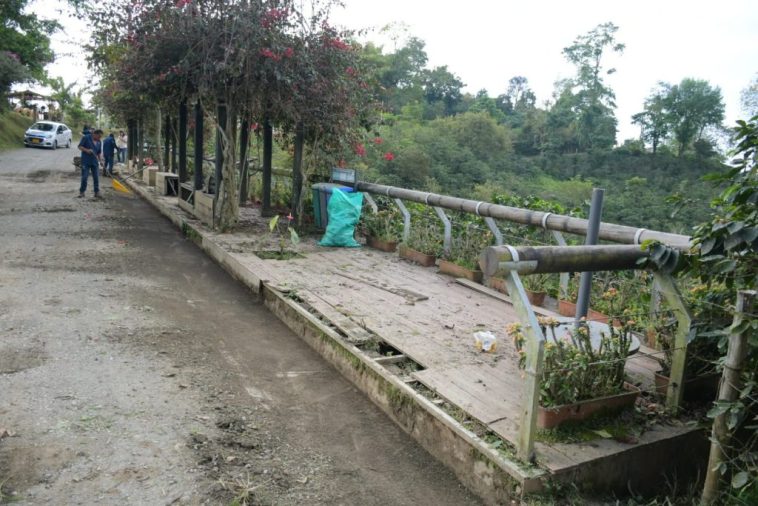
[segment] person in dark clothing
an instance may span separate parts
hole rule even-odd
[[[116,149],[116,141],[113,133],[110,133],[108,137],[103,141],[102,146],[102,151],[104,160],[103,175],[107,177],[113,177],[114,156]]]
[[[83,198],[86,190],[89,172],[92,171],[95,198],[100,198],[98,169],[101,150],[101,144],[100,139],[103,131],[98,129],[90,134],[85,134],[80,141],[77,148],[82,152],[81,161],[81,181],[79,194],[78,198]]]

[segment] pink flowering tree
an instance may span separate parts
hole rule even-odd
[[[372,122],[370,86],[363,80],[359,47],[350,41],[350,34],[330,26],[327,18],[335,0],[316,1],[306,17],[295,0],[171,0],[135,0],[125,9],[122,1],[105,0],[92,13],[92,22],[95,27],[90,61],[102,77],[101,103],[125,119],[142,119],[157,106],[172,109],[182,100],[199,99],[203,104],[205,111],[216,119],[216,129],[221,135],[224,157],[221,183],[218,187],[218,221],[223,229],[233,227],[238,217],[238,179],[237,164],[238,122],[241,118],[260,123],[266,119],[276,126],[286,142],[299,127],[305,130],[313,167],[361,139],[360,128]],[[227,108],[227,121],[221,124],[214,114],[220,104]]]

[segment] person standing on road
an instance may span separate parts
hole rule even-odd
[[[114,156],[116,148],[116,141],[113,133],[110,133],[108,137],[103,141],[102,146],[102,152],[104,160],[103,175],[107,177],[113,177]]]
[[[89,172],[92,172],[95,198],[100,198],[98,168],[101,149],[100,139],[103,131],[98,129],[93,132],[83,135],[78,145],[78,149],[82,152],[81,163],[81,181],[79,193],[79,198],[83,198],[86,190]]]
[[[119,131],[119,135],[116,140],[116,144],[118,149],[118,163],[124,163],[126,158],[127,142],[128,138],[124,131]]]

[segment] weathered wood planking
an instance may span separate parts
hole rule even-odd
[[[515,380],[506,368],[482,364],[457,367],[456,369],[428,370],[413,373],[413,377],[445,399],[467,412],[470,416],[487,425],[498,423],[502,430],[501,436],[514,444],[517,439],[517,427],[516,422],[520,411],[521,387],[520,382]]]
[[[364,249],[319,248],[311,241],[305,240],[300,248],[308,257],[286,261],[262,260],[251,254],[241,255],[243,261],[280,289],[293,291],[352,340],[381,339],[426,368],[415,373],[413,377],[508,441],[517,442],[522,390],[522,379],[516,353],[504,331],[505,325],[516,320],[516,316],[506,296],[481,286],[440,275],[432,268],[423,268],[401,260],[395,255]],[[536,443],[538,461],[552,471],[565,470],[591,460],[623,451],[629,446],[614,441],[577,445]],[[629,360],[628,370],[652,385],[652,373],[658,367],[650,349],[643,348],[642,352]],[[484,354],[474,349],[473,333],[478,330],[491,330],[498,336],[498,348],[495,354]],[[253,241],[262,242],[259,235],[248,242],[235,239],[228,241],[229,246],[247,249]],[[252,223],[249,228],[266,232],[260,223]],[[537,309],[538,314],[555,315],[549,310]]]

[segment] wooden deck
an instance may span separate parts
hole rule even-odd
[[[439,274],[435,268],[423,268],[400,259],[397,255],[366,248],[321,248],[314,239],[304,239],[297,249],[305,256],[285,261],[260,259],[253,251],[276,249],[276,242],[268,233],[266,222],[258,217],[258,209],[242,208],[241,231],[230,234],[214,234],[212,239],[269,285],[299,301],[358,345],[373,342],[386,343],[420,366],[405,380],[419,382],[515,446],[517,439],[523,381],[515,350],[505,332],[506,325],[518,319],[507,297],[499,293]],[[659,426],[645,432],[634,445],[608,439],[579,444],[536,444],[538,464],[554,473],[564,472],[586,463],[624,452],[634,446],[672,437],[685,432],[684,428]],[[646,354],[653,351],[643,346],[640,353],[628,361],[627,370],[646,390],[653,385],[653,371],[658,369],[658,363]],[[475,350],[473,333],[479,330],[490,330],[498,336],[496,353],[483,353]],[[157,197],[162,204],[173,206],[180,214],[175,198]],[[554,314],[540,308],[540,314]]]

